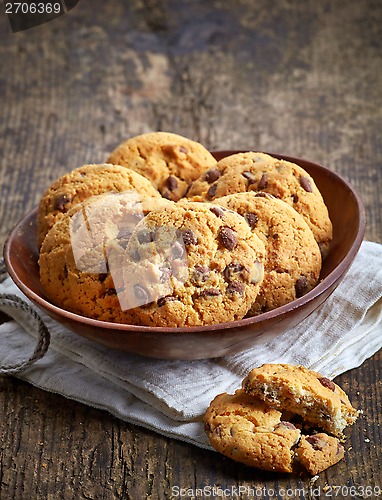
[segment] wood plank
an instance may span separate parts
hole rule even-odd
[[[353,0],[292,2],[284,0],[271,4],[267,1],[135,0],[130,2],[83,0],[68,15],[34,29],[13,35],[2,17],[0,55],[3,70],[0,76],[1,107],[0,122],[0,242],[24,213],[36,205],[45,188],[61,174],[84,163],[102,162],[119,142],[135,134],[158,129],[180,133],[200,141],[211,149],[244,148],[280,152],[321,162],[350,180],[360,193],[368,213],[367,239],[382,242],[381,200],[382,172],[382,94],[381,47],[382,3],[375,0]],[[314,498],[309,479],[264,473],[234,463],[224,457],[125,423],[101,411],[43,392],[15,378],[0,379],[0,499],[23,499],[33,491],[33,498],[168,499],[172,486],[197,489],[211,484],[225,488],[267,488],[263,498],[272,498],[269,491],[284,488],[306,488],[305,498]],[[356,369],[337,378],[356,406],[364,409],[363,418],[348,431],[351,448],[342,462],[321,475],[313,486],[338,485],[362,487],[381,485],[381,356],[380,352]],[[248,490],[240,498],[252,498]]]

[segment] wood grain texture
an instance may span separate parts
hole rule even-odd
[[[102,162],[117,144],[131,135],[153,130],[170,130],[200,141],[211,149],[248,148],[300,156],[325,164],[352,182],[365,202],[368,218],[366,239],[382,242],[382,3],[378,0],[299,1],[233,0],[133,0],[129,2],[82,0],[69,14],[32,30],[12,34],[4,16],[0,20],[1,39],[0,56],[2,70],[0,76],[0,242],[25,212],[35,206],[46,187],[62,173],[87,162]],[[223,457],[122,422],[108,414],[33,388],[18,378],[0,379],[0,499],[45,499],[170,499],[172,486],[196,489],[208,485],[273,489],[306,488],[300,498],[318,498],[309,488],[309,479],[266,473],[238,465]],[[365,410],[361,419],[348,433],[347,447],[352,446],[344,460],[321,475],[312,487],[330,485],[381,486],[381,357],[378,353],[358,368],[338,377],[337,382],[347,390],[354,405]],[[255,498],[244,492],[240,498]],[[262,498],[278,498],[267,493]]]

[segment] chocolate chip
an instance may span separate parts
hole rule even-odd
[[[221,177],[222,173],[217,169],[209,169],[205,174],[204,178],[206,181],[207,182],[211,184]]]
[[[255,228],[258,222],[258,217],[255,213],[249,212],[247,212],[243,214],[243,215],[250,228],[253,229]]]
[[[221,291],[217,289],[213,288],[203,289],[199,294],[199,297],[210,297],[217,296],[221,295]]]
[[[304,176],[300,176],[300,184],[303,188],[304,190],[308,192],[312,192],[313,191],[311,182],[310,181],[307,177]]]
[[[176,178],[175,177],[170,175],[167,180],[166,183],[166,187],[171,191],[172,191],[176,190],[178,186],[178,182]]]
[[[242,282],[236,281],[231,281],[227,287],[227,293],[237,293],[241,295],[243,294],[245,290],[245,286]]]
[[[172,194],[168,189],[166,189],[162,191],[162,194],[161,192],[163,198],[170,200],[172,200],[173,195]]]
[[[161,297],[157,302],[158,307],[162,307],[163,306],[168,302],[174,301],[178,300],[177,297],[173,296],[164,296],[166,297]]]
[[[106,291],[105,295],[110,296],[116,295],[117,293],[115,288],[110,288]]]
[[[217,189],[217,185],[216,183],[211,185],[207,192],[208,197],[212,199],[216,194]]]
[[[249,184],[251,184],[255,182],[256,181],[256,177],[255,176],[252,172],[248,171],[244,171],[242,174],[245,179],[248,180]]]
[[[204,283],[208,278],[210,273],[210,269],[208,267],[196,265],[194,268],[193,272],[192,281],[196,283],[197,284]]]
[[[172,254],[174,258],[175,259],[179,259],[183,257],[185,253],[185,249],[184,246],[179,243],[175,243],[172,248]]]
[[[319,437],[315,435],[311,436],[307,436],[306,440],[312,447],[315,450],[321,451],[327,444],[327,442]]]
[[[101,273],[100,275],[99,273],[98,279],[101,283],[105,281],[108,276],[108,274],[106,273]]]
[[[164,283],[168,281],[169,281],[170,278],[172,274],[171,269],[170,267],[166,267],[164,266],[160,268],[161,274],[160,278],[159,279],[160,283]]]
[[[204,425],[204,430],[207,432],[211,431],[211,427],[209,423],[207,422],[205,422]]]
[[[134,262],[139,262],[141,258],[140,255],[140,254],[137,248],[130,250],[129,256],[130,260]]]
[[[132,234],[132,229],[127,227],[123,227],[121,228],[120,228],[117,235],[117,239],[122,239],[126,240],[130,239],[130,238]]]
[[[269,193],[259,192],[254,195],[257,197],[268,198],[272,195],[269,195]]]
[[[72,199],[69,195],[65,194],[61,195],[55,200],[54,208],[62,212],[66,210],[65,209],[66,205],[72,201]]]
[[[119,247],[123,249],[124,250],[126,250],[129,240],[128,239],[124,240],[122,239],[118,241],[118,243]]]
[[[211,207],[210,210],[213,214],[220,218],[222,218],[224,216],[224,212],[222,208],[216,207]]]
[[[138,241],[140,244],[149,243],[153,241],[154,240],[154,236],[152,232],[146,229],[143,229],[137,233],[137,237]]]
[[[237,279],[240,274],[245,270],[245,266],[239,263],[235,263],[231,262],[233,263],[228,264],[224,270],[223,275],[227,282],[228,281],[232,281],[233,279]]]
[[[275,429],[279,428],[283,428],[292,430],[296,430],[297,428],[290,422],[284,421],[280,421],[280,423],[276,425]]]
[[[268,181],[268,175],[265,173],[264,173],[261,178],[258,184],[257,188],[261,190],[267,187]]]
[[[183,241],[186,246],[193,245],[197,245],[198,243],[198,239],[195,234],[191,229],[187,229],[183,231],[182,234]]]
[[[185,154],[189,153],[188,152],[188,149],[184,148],[186,147],[180,146],[179,149],[179,151]]]
[[[149,293],[146,288],[141,285],[134,285],[133,290],[134,288],[134,293],[136,298],[141,301],[144,301],[146,304],[150,302],[150,297]]]
[[[273,271],[280,274],[284,273],[288,273],[289,272],[285,269],[280,267],[275,267],[277,268],[273,269]]]
[[[308,284],[307,279],[305,276],[301,276],[295,283],[295,288],[296,296],[297,298],[301,297],[307,292],[307,288]]]
[[[320,377],[322,378],[318,378],[319,382],[325,387],[334,392],[335,390],[335,384],[329,379],[325,377]]]
[[[292,194],[292,199],[293,203],[297,203],[298,201],[298,195],[296,194]]]
[[[279,238],[279,234],[278,233],[274,233],[272,236],[273,239],[278,239]]]
[[[64,278],[67,278],[68,276],[68,269],[65,263],[63,270]]]
[[[227,249],[231,251],[235,249],[238,243],[238,240],[236,232],[230,228],[226,226],[224,226],[220,228],[218,235],[218,239],[221,244]]]
[[[220,424],[219,426],[217,426],[214,430],[215,433],[220,437],[222,436],[222,432]]]

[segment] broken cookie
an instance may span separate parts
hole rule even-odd
[[[242,384],[244,391],[269,404],[274,408],[292,412],[302,417],[305,422],[323,429],[332,434],[340,437],[345,427],[354,423],[359,413],[352,406],[345,392],[337,385],[327,378],[302,366],[297,366],[286,364],[266,364],[252,370],[244,380]]]
[[[293,472],[294,447],[300,439],[300,430],[290,423],[281,421],[282,413],[270,407],[266,404],[246,394],[243,390],[238,389],[233,395],[224,393],[217,396],[211,403],[204,418],[206,432],[213,447],[222,454],[236,461],[255,467],[270,471]]]
[[[358,413],[351,405],[345,392],[330,380],[318,373],[302,367],[283,364],[266,364],[261,367],[253,369],[244,380],[241,388],[232,395],[224,393],[217,396],[211,403],[204,417],[205,429],[212,446],[222,454],[236,461],[265,470],[283,472],[299,472],[302,468],[313,475],[317,474],[340,461],[344,456],[344,448],[338,439],[346,425],[350,425],[356,420]],[[303,435],[307,426],[327,430],[328,433],[314,431],[311,435]],[[290,421],[297,417],[301,422],[295,425]]]
[[[309,436],[302,436],[296,451],[296,457],[301,464],[311,475],[315,475],[340,461],[344,456],[344,448],[336,437],[330,436],[324,433],[319,433]]]

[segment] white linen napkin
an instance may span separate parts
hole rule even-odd
[[[357,257],[344,279],[328,300],[295,328],[276,337],[260,336],[252,349],[236,355],[207,360],[189,361],[156,360],[115,351],[76,335],[63,327],[41,312],[33,313],[34,308],[8,277],[0,285],[0,309],[16,319],[0,325],[0,366],[19,364],[33,353],[37,335],[41,333],[40,352],[47,350],[46,355],[16,375],[40,388],[109,412],[123,420],[149,428],[167,436],[190,442],[198,446],[211,448],[203,432],[202,416],[214,396],[222,392],[234,392],[250,369],[266,362],[301,364],[331,378],[360,365],[382,347],[382,244],[363,242]],[[13,295],[24,299],[17,303]],[[48,330],[51,338],[48,350]]]

